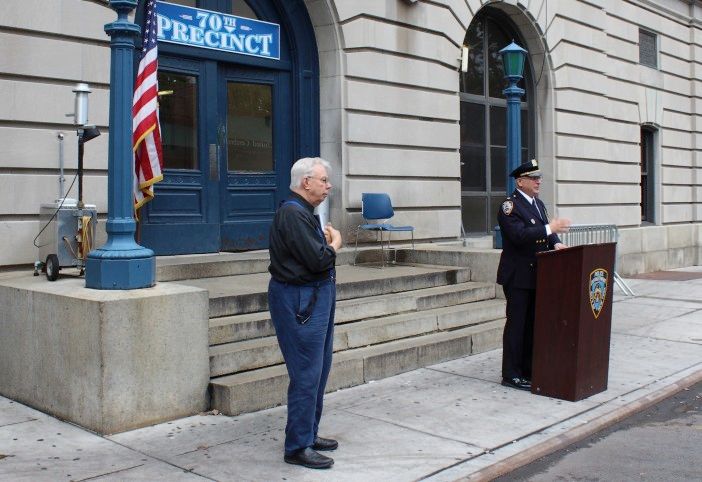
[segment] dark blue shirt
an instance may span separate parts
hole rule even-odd
[[[334,266],[336,258],[336,251],[326,243],[318,217],[314,215],[314,207],[296,193],[292,193],[291,197],[280,206],[275,215],[270,231],[269,250],[271,263],[268,270],[276,280],[299,285],[315,281],[320,281],[328,278]]]

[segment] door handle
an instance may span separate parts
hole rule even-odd
[[[208,154],[209,160],[209,177],[210,181],[219,181],[219,144],[209,144]]]

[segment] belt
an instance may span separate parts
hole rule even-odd
[[[290,285],[300,287],[310,287],[314,288],[307,305],[304,309],[295,315],[296,319],[299,324],[305,324],[309,321],[317,301],[319,289],[323,286],[335,282],[335,271],[333,268],[330,272],[330,276],[326,279],[302,284],[294,284],[280,281],[274,278],[271,278],[277,282],[286,285]]]
[[[319,287],[331,282],[332,283],[336,281],[336,276],[335,269],[331,268],[328,277],[321,280],[313,281],[305,283],[296,283],[280,280],[273,276],[271,278],[278,283],[282,284],[286,286],[309,287]]]

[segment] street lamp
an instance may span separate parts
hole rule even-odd
[[[145,288],[155,285],[155,261],[154,252],[137,244],[134,238],[136,227],[133,212],[133,182],[134,170],[132,144],[132,117],[131,113],[133,89],[133,55],[135,44],[134,40],[140,30],[138,26],[129,20],[128,15],[137,5],[137,0],[110,0],[109,6],[118,13],[117,21],[105,25],[105,32],[111,37],[110,100],[108,158],[108,215],[106,223],[107,241],[103,246],[90,252],[87,258],[85,279],[87,288],[115,290]]]
[[[527,51],[513,42],[498,52],[502,55],[505,78],[509,85],[503,90],[507,103],[507,166],[506,170],[507,188],[507,195],[511,195],[515,188],[515,180],[508,175],[520,165],[521,149],[521,98],[525,91],[516,85],[522,78]]]

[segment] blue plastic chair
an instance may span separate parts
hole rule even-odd
[[[412,249],[414,249],[414,226],[396,226],[385,221],[391,219],[394,215],[394,210],[389,195],[385,193],[362,193],[361,214],[365,223],[359,225],[357,229],[354,256],[354,266],[356,263],[359,233],[363,230],[376,232],[376,238],[380,241],[382,261],[381,267],[385,264],[384,232],[388,232],[387,246],[390,250],[390,240],[392,232],[411,232],[412,236]]]

